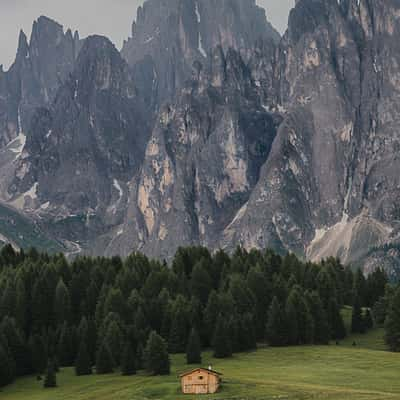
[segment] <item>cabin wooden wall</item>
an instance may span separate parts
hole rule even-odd
[[[218,391],[219,385],[219,377],[213,373],[204,370],[200,370],[184,376],[181,379],[182,392],[186,394],[203,394],[214,393]]]

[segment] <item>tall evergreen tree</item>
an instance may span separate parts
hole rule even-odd
[[[57,386],[56,370],[54,361],[53,359],[49,359],[47,364],[46,373],[44,381],[44,388],[53,388]]]
[[[192,293],[192,295],[197,297],[202,303],[202,304],[206,304],[208,299],[209,294],[213,288],[213,283],[209,274],[204,264],[203,260],[202,260],[196,264],[192,272],[191,280],[190,284]]]
[[[255,323],[252,315],[249,312],[238,316],[238,322],[237,326],[238,326],[237,338],[239,349],[239,351],[244,351],[255,350],[257,346],[256,334]]]
[[[163,338],[154,331],[150,333],[144,352],[144,360],[146,368],[148,372],[154,375],[166,375],[170,374],[170,362],[167,345]]]
[[[188,336],[188,321],[189,317],[188,313],[189,309],[188,305],[186,301],[182,296],[178,296],[173,306],[172,314],[172,318],[170,332],[168,341],[169,349],[170,353],[184,353],[186,349],[187,342]]]
[[[328,308],[328,313],[330,325],[331,334],[331,338],[335,340],[343,340],[346,336],[346,331],[342,315],[341,316],[340,308],[337,303],[335,298],[333,298],[329,301]]]
[[[360,298],[357,293],[354,298],[353,308],[352,311],[352,315],[351,332],[354,333],[364,333],[365,331],[364,320],[363,318],[361,305],[360,300]]]
[[[108,346],[105,342],[103,342],[100,347],[97,353],[96,362],[96,373],[99,374],[105,374],[112,373],[114,370],[114,360],[113,360],[111,352]]]
[[[188,341],[188,343],[186,351],[186,356],[187,364],[200,364],[202,359],[201,354],[201,345],[199,336],[196,330],[193,328],[191,331]]]
[[[81,343],[79,349],[76,361],[75,362],[75,372],[77,376],[88,375],[92,374],[92,366],[90,357],[85,339],[81,339]]]
[[[61,277],[57,285],[55,293],[55,297],[54,310],[56,318],[58,324],[62,324],[65,321],[69,322],[70,318],[71,306],[70,295],[68,289],[65,284]]]
[[[322,303],[319,296],[317,292],[313,292],[311,293],[307,293],[306,300],[307,298],[308,307],[312,316],[314,324],[314,331],[313,333],[314,343],[319,344],[328,344],[330,339],[330,330],[326,312],[323,307]]]
[[[391,351],[396,352],[400,352],[400,286],[396,291],[390,304],[387,317],[385,321],[385,342],[389,347]]]
[[[365,312],[364,316],[363,314],[363,323],[366,330],[369,330],[373,328],[374,327],[374,323],[370,309],[367,309]]]
[[[35,334],[30,339],[29,343],[31,358],[31,364],[35,373],[38,375],[44,374],[48,360],[46,347],[43,339],[41,335]]]
[[[123,336],[120,327],[116,321],[111,321],[107,329],[106,334],[104,340],[108,347],[111,353],[113,359],[116,365],[120,365],[121,354],[123,342]]]
[[[221,314],[220,314],[217,320],[213,341],[214,357],[217,358],[226,358],[232,356],[232,346],[230,334],[228,330],[228,326],[226,318]]]
[[[288,340],[287,331],[287,327],[285,310],[282,308],[277,297],[274,297],[268,311],[268,315],[266,327],[266,338],[268,342],[271,346],[282,346],[286,345]]]
[[[10,354],[6,349],[4,345],[0,342],[0,387],[4,386],[11,383],[15,377],[15,363]]]
[[[121,367],[122,375],[128,376],[137,374],[136,373],[136,356],[134,348],[131,342],[127,341],[124,347],[123,354],[122,352]]]

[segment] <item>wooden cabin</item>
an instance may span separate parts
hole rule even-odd
[[[202,368],[198,368],[187,372],[180,375],[182,392],[185,394],[212,394],[217,392],[219,388],[221,381],[221,374],[211,369],[211,367],[208,369]]]

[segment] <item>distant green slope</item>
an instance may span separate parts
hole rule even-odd
[[[45,251],[51,253],[61,252],[65,250],[62,244],[47,237],[37,225],[17,212],[0,204],[0,233],[19,247],[24,249],[34,247],[40,251]]]

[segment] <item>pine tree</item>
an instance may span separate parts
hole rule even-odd
[[[178,296],[175,301],[173,305],[171,326],[170,331],[168,342],[169,350],[170,353],[184,353],[186,349],[188,334],[189,305],[186,300],[183,296]]]
[[[319,344],[328,344],[330,339],[330,332],[329,325],[326,312],[323,308],[323,306],[319,296],[317,292],[313,292],[311,293],[307,293],[306,297],[309,309],[311,313],[314,323],[314,331],[313,333],[314,343]]]
[[[335,298],[333,298],[329,301],[328,308],[328,312],[331,334],[331,338],[335,340],[341,340],[345,338],[347,333],[345,327],[342,315],[341,314],[340,309]]]
[[[117,366],[120,364],[120,360],[123,342],[122,332],[117,322],[115,321],[111,321],[107,329],[106,334],[104,339],[111,353],[112,358]]]
[[[163,338],[154,331],[150,333],[144,352],[144,360],[146,368],[148,372],[154,375],[166,375],[170,374],[170,362],[167,345]]]
[[[363,317],[363,323],[366,330],[369,330],[373,328],[374,326],[374,322],[371,313],[370,309],[367,309]]]
[[[266,338],[270,346],[283,346],[287,344],[288,337],[287,336],[287,328],[285,311],[281,307],[281,306],[277,297],[274,297],[268,311],[268,315],[266,327]]]
[[[359,296],[356,293],[354,300],[352,314],[351,332],[354,333],[364,333],[365,329],[364,322],[362,314],[362,310]]]
[[[75,362],[75,372],[77,376],[89,375],[92,374],[92,368],[90,356],[88,350],[87,344],[85,339],[82,339],[81,342],[78,353],[77,358]]]
[[[57,386],[57,381],[55,369],[54,360],[50,359],[48,361],[44,383],[44,388],[53,388]]]
[[[112,373],[114,370],[114,361],[112,357],[112,355],[108,346],[105,342],[103,342],[100,347],[97,354],[96,361],[96,373],[99,374],[105,374]]]
[[[75,339],[75,330],[69,327],[66,321],[65,321],[62,326],[60,331],[59,338],[57,345],[57,352],[58,358],[60,365],[65,367],[67,366],[71,366],[75,360],[76,356],[76,351],[74,343]]]
[[[256,349],[257,345],[256,344],[256,333],[254,319],[250,313],[246,313],[239,316],[238,319],[238,339],[239,351],[247,351]]]
[[[300,327],[299,328],[298,313],[297,306],[295,302],[296,300],[294,297],[289,295],[286,303],[285,310],[287,329],[288,345],[296,345],[300,343],[299,341]]]
[[[206,304],[208,299],[209,294],[213,287],[213,283],[209,274],[204,264],[204,260],[200,260],[194,267],[192,273],[190,287],[191,285],[191,294],[196,297],[200,300],[202,304]]]
[[[232,345],[230,335],[228,331],[228,325],[225,317],[220,314],[217,320],[213,341],[214,357],[217,358],[226,358],[232,356]]]
[[[55,293],[55,297],[54,310],[56,318],[58,324],[62,324],[65,320],[68,322],[70,318],[71,306],[70,295],[68,289],[65,284],[61,277],[57,285]]]
[[[389,346],[390,350],[396,352],[400,352],[400,286],[396,291],[389,307],[388,313],[387,317],[385,321],[385,343]]]
[[[194,327],[191,331],[188,341],[188,343],[186,351],[186,356],[187,364],[200,364],[202,360],[201,353],[201,348],[200,339],[198,334]]]
[[[0,340],[0,387],[4,386],[12,382],[15,377],[15,363],[8,351],[5,349]]]
[[[130,341],[127,341],[127,342],[124,347],[121,360],[121,369],[122,375],[126,376],[135,375],[136,373],[136,355],[133,347]]]
[[[31,363],[35,373],[39,375],[43,374],[46,368],[47,358],[46,349],[44,341],[41,336],[36,334],[31,337],[29,343],[30,350],[31,356]]]

